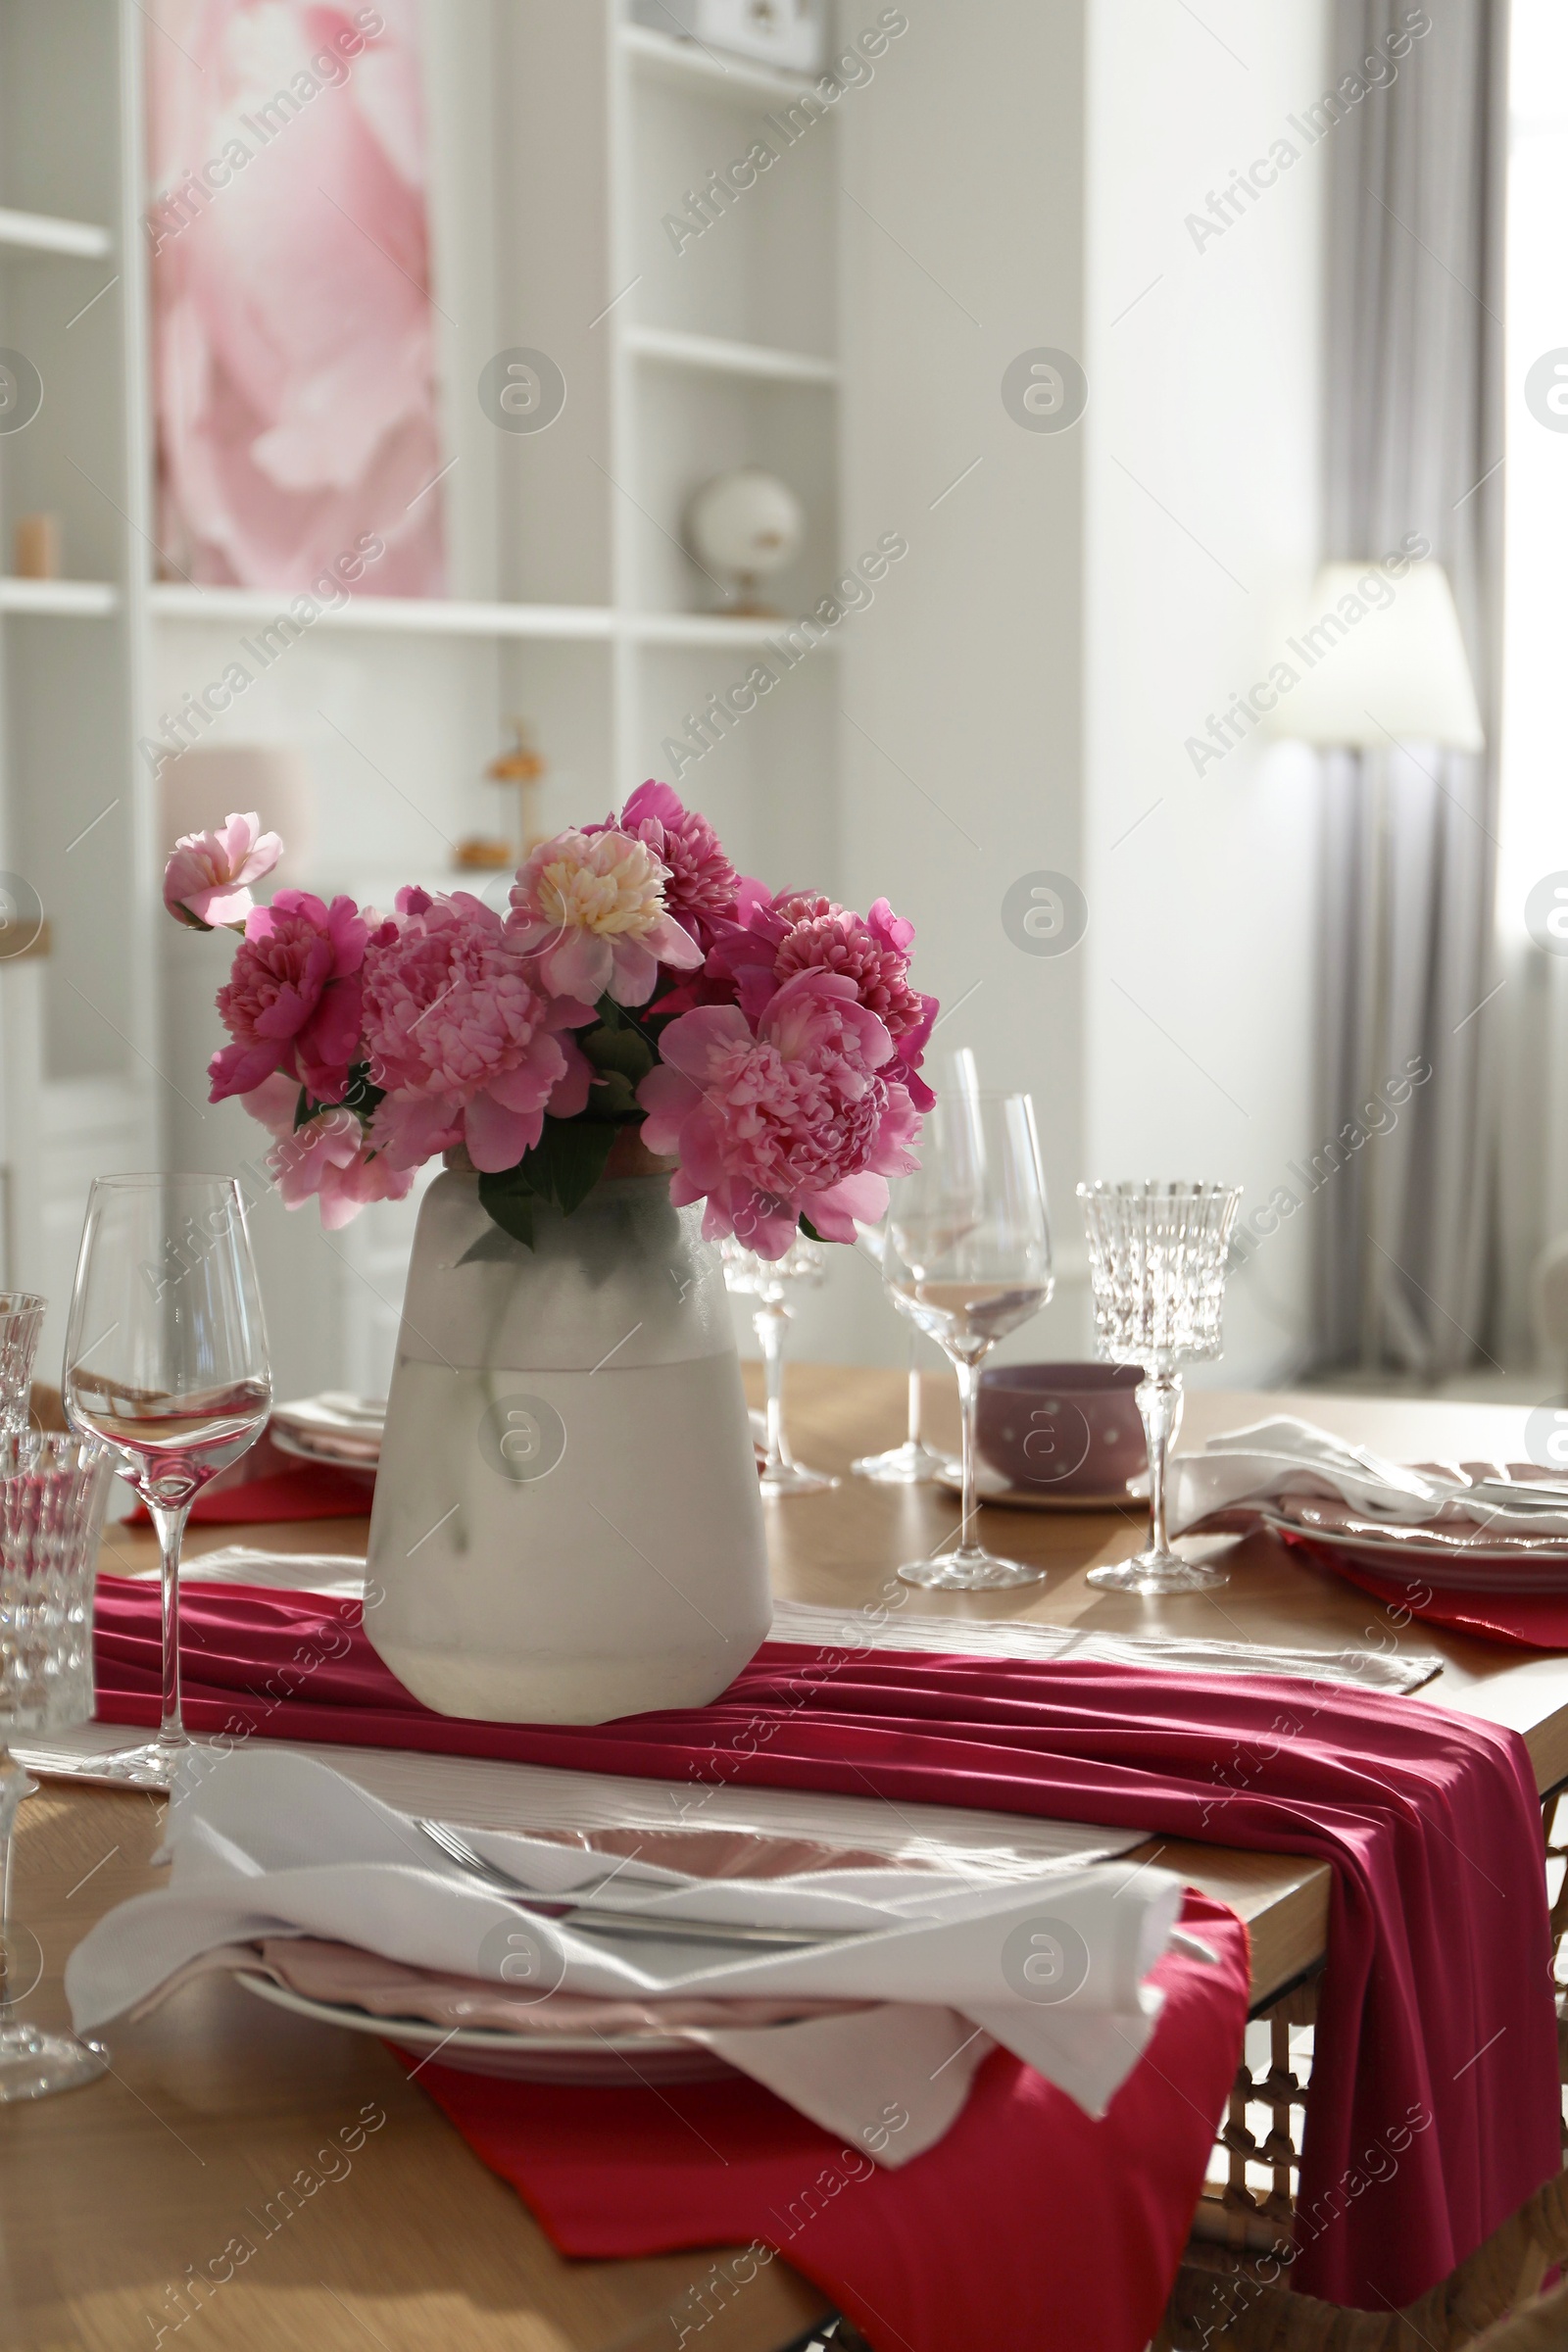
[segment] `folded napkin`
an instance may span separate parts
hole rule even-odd
[[[366,1947],[416,1968],[617,2000],[795,1997],[876,2002],[871,2012],[766,2029],[703,2033],[718,2053],[832,2132],[860,2139],[896,2094],[910,2120],[876,2160],[903,2164],[939,2140],[962,2105],[976,2065],[999,2042],[1096,2115],[1102,2113],[1148,2044],[1162,1997],[1144,1984],[1182,1907],[1181,1882],[1166,1871],[1100,1865],[1022,1882],[894,1866],[755,1880],[702,1879],[631,1858],[614,1871],[614,1904],[654,1916],[868,1932],[797,1949],[728,1949],[684,1938],[616,1942],[514,1903],[439,1853],[412,1822],[322,1763],[278,1750],[238,1752],[205,1775],[170,1815],[170,1887],[132,1898],[103,1917],[70,1955],[65,1980],[78,2031],[87,2031],[134,2006],[203,1950],[291,1933]],[[605,1879],[604,1858],[582,1847],[502,1831],[466,1832],[477,1851],[543,1893],[558,1897]]]
[[[1150,2051],[1098,2121],[1006,2052],[993,2049],[961,2113],[939,2144],[897,2170],[873,2162],[867,2146],[830,2136],[747,2080],[582,2089],[483,2079],[427,2059],[404,2061],[482,2160],[517,2189],[563,2255],[603,2259],[739,2245],[747,2251],[715,2267],[706,2250],[688,2268],[692,2282],[670,2309],[669,2345],[705,2346],[709,2323],[777,2255],[814,2281],[879,2352],[1142,2351],[1158,2328],[1241,2048],[1247,1996],[1246,1931],[1223,1907],[1190,1894],[1182,1922],[1220,1954],[1217,1967],[1169,1951],[1154,1973],[1166,2000]],[[875,2137],[900,2135],[898,2104]]]
[[[1438,1591],[1410,1576],[1379,1576],[1360,1559],[1352,1559],[1331,1544],[1293,1530],[1276,1529],[1277,1538],[1293,1555],[1358,1588],[1389,1608],[1458,1633],[1538,1651],[1568,1652],[1568,1592]]]
[[[1171,1532],[1181,1533],[1235,1507],[1291,1494],[1336,1495],[1372,1518],[1407,1524],[1451,1521],[1487,1526],[1498,1523],[1498,1503],[1474,1492],[1455,1464],[1450,1474],[1438,1467],[1399,1464],[1348,1443],[1295,1416],[1284,1416],[1210,1438],[1202,1454],[1177,1454],[1169,1465],[1167,1509]],[[1509,1509],[1506,1525],[1516,1531],[1559,1532],[1568,1542],[1568,1508],[1559,1500],[1536,1511]],[[1133,1493],[1148,1492],[1148,1474],[1129,1482]]]

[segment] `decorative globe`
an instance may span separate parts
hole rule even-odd
[[[782,480],[759,466],[742,466],[710,478],[692,495],[685,514],[686,545],[708,572],[733,578],[741,600],[734,609],[743,610],[757,581],[786,566],[799,550],[805,530],[805,514],[800,499]]]

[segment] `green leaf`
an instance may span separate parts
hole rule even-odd
[[[481,1204],[496,1226],[513,1240],[531,1250],[534,1246],[534,1200],[529,1191],[514,1185],[518,1172],[514,1169],[499,1175],[480,1174],[479,1193]],[[476,1242],[461,1262],[467,1262],[472,1257],[492,1254],[481,1242]]]
[[[529,1169],[536,1190],[546,1190],[540,1176],[547,1178],[549,1195],[566,1215],[579,1206],[602,1176],[618,1129],[615,1123],[582,1118],[562,1120],[546,1115],[540,1144],[522,1164]]]
[[[297,1133],[315,1113],[317,1107],[311,1101],[307,1090],[303,1085],[300,1090],[293,1122],[293,1131]]]
[[[813,1243],[822,1244],[822,1238],[817,1232],[808,1217],[802,1215],[800,1222],[800,1227],[805,1236]]]
[[[634,1088],[655,1064],[656,1054],[646,1039],[630,1028],[613,1028],[604,1024],[579,1037],[584,1054],[597,1071],[620,1073]]]
[[[595,1121],[627,1120],[642,1116],[641,1108],[637,1102],[633,1081],[617,1070],[609,1070],[591,1086],[586,1116]]]
[[[368,1121],[384,1097],[384,1091],[370,1083],[368,1061],[362,1061],[351,1066],[348,1084],[341,1100],[342,1105]]]

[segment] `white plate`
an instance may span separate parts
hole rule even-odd
[[[1284,1507],[1268,1503],[1259,1511],[1263,1524],[1274,1531],[1296,1535],[1365,1567],[1369,1572],[1442,1590],[1481,1594],[1568,1593],[1568,1541],[1535,1537],[1527,1550],[1515,1537],[1515,1548],[1504,1547],[1495,1535],[1478,1530],[1473,1538],[1445,1537],[1430,1527],[1377,1526],[1302,1499]]]
[[[491,2028],[446,2028],[428,2021],[374,2015],[357,2007],[315,2000],[254,1972],[240,1971],[236,1979],[248,1991],[285,2010],[319,2023],[372,2035],[420,2058],[431,2059],[439,2050],[439,2062],[460,2071],[504,2079],[586,2085],[623,2086],[638,2082],[667,2083],[716,2080],[737,2071],[703,2043],[683,2036],[657,2034],[603,2035],[527,2034]]]
[[[325,1392],[317,1396],[286,1400],[273,1408],[268,1434],[281,1450],[303,1459],[374,1470],[378,1462],[384,1429],[385,1399],[363,1397],[343,1392]]]
[[[328,1434],[282,1426],[273,1419],[267,1432],[272,1444],[282,1453],[309,1463],[356,1472],[372,1481],[379,1466],[380,1442],[334,1437]]]

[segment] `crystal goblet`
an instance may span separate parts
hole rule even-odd
[[[36,2098],[89,2082],[106,2071],[100,2046],[21,2021],[15,2010],[42,1970],[35,1943],[24,1930],[15,1930],[10,1915],[11,1851],[17,1807],[35,1788],[8,1749],[17,1734],[53,1731],[89,1721],[93,1710],[92,1597],[110,1469],[109,1451],[87,1438],[28,1431],[0,1437],[0,2102]]]
[[[1136,1396],[1146,1432],[1150,1466],[1151,1534],[1148,1547],[1127,1561],[1091,1570],[1088,1582],[1099,1588],[1152,1595],[1212,1589],[1230,1581],[1224,1573],[1185,1559],[1171,1548],[1166,1524],[1166,1484],[1169,1453],[1179,1428],[1183,1401],[1182,1362],[1216,1358],[1221,1352],[1224,1283],[1229,1243],[1241,1190],[1213,1184],[1151,1182],[1081,1185],[1100,1355],[1114,1362],[1138,1364],[1146,1371]]]
[[[0,1436],[17,1436],[27,1426],[33,1362],[46,1310],[46,1300],[38,1295],[17,1292],[0,1292]]]

